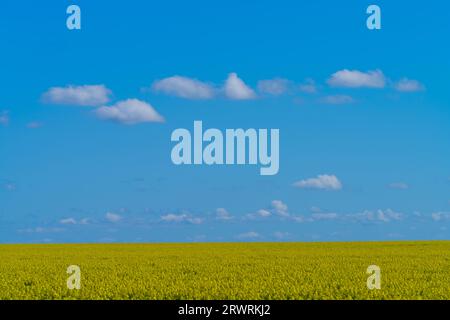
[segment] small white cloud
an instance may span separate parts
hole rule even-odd
[[[7,111],[1,111],[0,114],[0,125],[5,125],[5,126],[9,124],[10,119],[9,116],[9,112]]]
[[[273,78],[275,79],[264,80],[260,80],[257,86],[260,93],[277,96],[284,94],[288,91],[289,84],[289,80],[280,78]]]
[[[382,222],[399,221],[403,219],[403,214],[390,209],[383,210],[379,209],[375,211],[367,210],[362,212],[353,214],[348,214],[344,217],[351,220],[366,222]]]
[[[176,75],[176,76],[169,77],[161,80],[155,81],[152,86],[153,91],[162,92],[168,95],[171,95],[187,99],[210,99],[214,97],[215,93],[214,87],[211,85],[200,81],[196,79],[193,79]]]
[[[351,96],[347,95],[329,95],[319,99],[319,102],[326,104],[338,105],[354,103],[355,101]]]
[[[298,223],[302,223],[308,221],[310,221],[301,215],[294,215],[289,218],[293,219],[291,220]]]
[[[309,188],[329,190],[341,190],[342,188],[342,184],[339,180],[335,175],[330,175],[322,174],[324,175],[319,175],[315,178],[311,178],[304,180],[298,181],[293,184],[294,187],[303,188]]]
[[[299,85],[299,90],[302,92],[312,94],[317,93],[318,90],[314,80],[312,79],[306,79],[306,81],[304,83]]]
[[[85,106],[98,106],[103,105],[109,102],[109,96],[111,95],[111,91],[103,85],[90,85],[74,86],[70,85],[65,87],[53,87],[43,94],[43,101],[47,103],[64,105]]]
[[[84,218],[78,221],[74,218],[70,217],[69,218],[65,218],[60,220],[60,224],[67,225],[78,225],[76,224],[82,225],[86,225],[90,223],[92,221],[88,218]],[[118,217],[109,216],[109,219],[107,216],[107,220],[113,222],[112,220],[113,220]],[[117,220],[118,221],[121,219]]]
[[[316,206],[314,206],[310,208],[310,211],[313,213],[321,213],[323,212],[321,208]]]
[[[190,216],[192,215],[184,214],[169,214],[161,216],[161,220],[165,222],[175,223],[179,223],[186,222],[194,224],[199,224],[203,223],[203,219],[194,217]]]
[[[84,218],[80,220],[79,224],[84,225],[90,224],[91,223],[91,219],[87,218]]]
[[[237,100],[244,100],[253,99],[257,97],[254,91],[244,83],[244,81],[238,77],[236,73],[230,73],[225,83],[224,90],[226,97],[230,99]]]
[[[36,227],[34,228],[21,229],[17,231],[20,233],[57,233],[65,231],[66,230],[62,228],[52,227]]]
[[[413,92],[422,91],[425,89],[424,87],[419,81],[406,78],[402,79],[396,83],[394,85],[395,90],[402,92]]]
[[[450,212],[436,212],[431,214],[431,217],[433,221],[450,221]]]
[[[386,79],[382,71],[378,70],[363,72],[356,70],[352,70],[344,69],[333,74],[327,81],[328,84],[333,87],[359,88],[385,88]]]
[[[251,232],[242,233],[237,236],[238,239],[256,239],[261,237],[259,233],[253,231],[249,231]]]
[[[145,102],[141,101],[137,99],[130,99],[121,101],[111,106],[105,106],[98,108],[95,112],[98,118],[104,120],[108,120],[118,122],[123,124],[130,125],[141,123],[150,122],[164,122],[164,118],[160,115],[157,112],[151,105]]]
[[[259,217],[263,217],[263,218],[271,216],[271,212],[267,210],[263,209],[261,209],[257,211],[256,214]]]
[[[409,188],[409,185],[403,182],[395,182],[390,184],[389,183],[389,188],[394,189],[400,189],[405,190]]]
[[[118,214],[110,212],[107,212],[105,216],[106,220],[110,222],[114,222],[112,223],[118,222],[123,219],[122,218],[119,214]]]
[[[232,220],[233,218],[229,212],[224,208],[220,208],[216,209],[216,219],[219,220]]]
[[[69,225],[73,225],[77,224],[77,221],[73,218],[65,218],[60,220],[60,224]]]
[[[338,218],[339,217],[337,213],[313,213],[312,215],[312,219],[315,220],[334,220]]]
[[[272,211],[276,214],[280,216],[285,217],[289,216],[288,210],[288,206],[286,204],[279,200],[273,200],[271,203]]]

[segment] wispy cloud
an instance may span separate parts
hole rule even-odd
[[[68,217],[70,218],[64,218],[59,221],[60,224],[67,225],[86,225],[91,223],[91,219],[87,218],[83,218],[79,220],[76,219],[72,217]],[[112,216],[112,213],[107,213],[106,218],[107,220],[111,222],[115,222],[120,221],[120,219],[118,220],[114,221],[112,220],[119,218],[117,217]]]
[[[18,232],[21,233],[55,233],[64,232],[65,230],[64,228],[52,227],[35,227],[33,228],[19,229]]]
[[[290,82],[289,80],[280,78],[273,78],[275,79],[264,80],[260,80],[257,85],[258,89],[259,92],[270,95],[277,96],[285,94],[288,91]]]
[[[450,221],[450,212],[435,212],[431,214],[431,217],[433,221]]]
[[[347,104],[354,103],[355,101],[351,96],[347,95],[327,95],[329,96],[325,96],[319,99],[319,102],[326,104],[337,105]]]
[[[219,220],[225,221],[232,220],[233,218],[233,216],[224,208],[217,208],[216,211],[216,219]]]
[[[317,93],[318,89],[316,84],[314,80],[312,79],[306,79],[305,82],[299,85],[299,90],[304,93],[312,94]]]
[[[346,214],[343,218],[356,221],[369,222],[384,222],[397,221],[402,220],[403,214],[390,209],[383,210],[379,209],[374,211],[370,210],[365,210],[361,212],[352,214]]]
[[[354,88],[384,88],[386,83],[386,79],[382,71],[378,70],[363,72],[356,70],[351,70],[345,69],[337,72],[331,75],[331,76],[327,81],[328,84],[333,87]]]
[[[202,218],[194,217],[191,215],[186,213],[178,214],[177,214],[170,213],[165,215],[161,216],[161,221],[172,223],[180,223],[185,222],[193,224],[201,224],[205,221]]]
[[[215,94],[215,90],[213,86],[205,82],[190,78],[176,75],[174,76],[155,81],[152,86],[152,89],[157,92],[161,92],[166,94],[175,96],[187,99],[209,99],[213,98]]]
[[[26,127],[30,129],[35,129],[39,128],[43,126],[43,123],[41,122],[36,121],[32,121],[32,122],[27,123]]]
[[[8,111],[1,111],[0,114],[0,125],[4,125],[4,126],[8,125],[10,120],[9,113]]]
[[[129,125],[148,122],[164,122],[164,118],[149,104],[145,102],[141,101],[137,99],[129,99],[127,100],[121,101],[111,106],[105,106],[98,108],[95,112],[98,118],[103,120],[107,120]]]
[[[109,102],[109,96],[111,95],[111,91],[103,85],[86,85],[76,86],[70,85],[65,87],[53,87],[43,94],[42,98],[44,102],[52,104],[68,105],[81,106],[98,106],[103,105]]]
[[[394,84],[394,88],[398,91],[403,92],[414,92],[421,91],[425,90],[425,88],[419,81],[411,79],[405,78],[404,78]]]
[[[394,189],[400,189],[405,190],[409,188],[409,185],[403,182],[393,182],[395,183],[390,183],[388,186],[389,188]]]
[[[291,237],[291,234],[289,232],[285,232],[277,231],[278,232],[274,232],[273,236],[278,240],[285,240]]]
[[[252,240],[260,238],[261,236],[260,234],[254,231],[251,231],[243,233],[237,235],[236,238],[244,240]]]
[[[120,221],[122,220],[122,216],[118,214],[111,212],[107,212],[105,215],[106,220],[109,222],[115,223]]]
[[[319,175],[315,178],[311,178],[303,180],[298,181],[293,184],[294,187],[303,188],[317,189],[332,190],[341,190],[342,188],[342,184],[338,178],[334,175],[321,174],[323,175]]]
[[[2,187],[7,191],[15,191],[17,189],[17,185],[15,183],[11,182],[8,182],[8,181],[4,183],[3,182]]]

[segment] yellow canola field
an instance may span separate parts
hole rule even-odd
[[[154,244],[83,244],[27,245],[0,245],[0,299],[450,299],[450,242],[446,241],[430,242],[269,243]],[[368,290],[367,285],[367,267],[375,264],[381,268],[381,290]],[[71,265],[79,266],[81,272],[80,289],[69,290],[67,286],[67,268]]]

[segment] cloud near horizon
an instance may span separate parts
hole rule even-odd
[[[294,182],[293,186],[295,187],[302,188],[317,189],[330,190],[341,190],[343,186],[339,179],[334,175],[321,174],[323,175],[319,175],[315,178],[311,178]]]

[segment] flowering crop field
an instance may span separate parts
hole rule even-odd
[[[0,245],[0,299],[450,299],[450,242],[439,241],[431,242],[271,243],[221,243],[199,244],[83,244],[39,245]],[[381,289],[368,290],[366,269],[371,265],[378,265],[381,271]],[[68,275],[67,268],[71,265],[80,266],[80,289],[69,290],[67,284]]]

